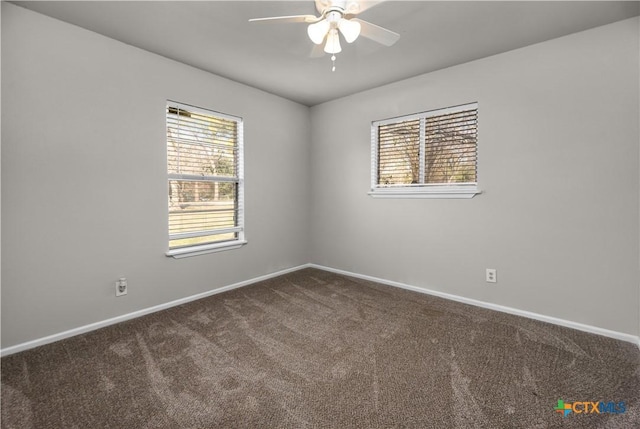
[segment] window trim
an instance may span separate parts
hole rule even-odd
[[[223,251],[236,249],[241,247],[248,243],[244,239],[242,240],[235,240],[226,242],[214,243],[203,245],[197,245],[173,249],[170,250],[165,253],[166,255],[177,259],[194,256]]]
[[[411,185],[395,185],[379,186],[378,181],[378,127],[395,123],[420,119],[420,148],[419,152],[420,160],[420,177],[424,178],[425,134],[425,119],[431,117],[454,113],[467,110],[478,109],[478,103],[474,102],[461,105],[395,117],[382,120],[372,121],[371,126],[371,189],[367,194],[375,198],[425,198],[448,199],[469,199],[482,192],[478,187],[477,181],[470,183],[437,184],[423,183]],[[477,165],[477,154],[476,156],[476,167]]]
[[[245,216],[244,211],[245,207],[244,192],[244,125],[243,118],[175,101],[167,100],[165,104],[165,130],[167,125],[167,119],[166,108],[171,107],[177,107],[189,111],[236,122],[237,126],[237,148],[236,171],[237,179],[216,176],[217,181],[237,183],[237,227],[228,228],[229,232],[237,232],[237,238],[232,240],[173,248],[166,251],[165,255],[176,259],[194,256],[229,250],[237,249],[248,243],[245,237]],[[167,170],[166,175],[167,180],[181,180],[198,179],[202,177],[195,175],[170,173]],[[165,155],[167,155],[168,138],[165,131]],[[168,246],[171,239],[167,228],[166,242]],[[168,223],[169,209],[167,205],[167,225]],[[223,233],[224,229],[216,232]]]

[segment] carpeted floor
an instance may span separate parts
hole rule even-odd
[[[1,428],[494,428],[640,428],[640,353],[636,345],[314,269],[306,269],[1,359]],[[624,402],[625,413],[570,413],[565,417],[554,410],[560,398],[566,402]]]

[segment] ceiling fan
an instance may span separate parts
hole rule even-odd
[[[315,5],[320,16],[308,15],[300,15],[272,17],[249,19],[250,22],[272,21],[302,23],[308,23],[307,32],[310,39],[317,45],[324,45],[324,52],[332,54],[331,58],[333,63],[332,71],[335,71],[335,54],[341,52],[340,37],[340,32],[347,43],[353,43],[360,35],[387,46],[391,46],[401,38],[399,34],[366,21],[358,19],[356,15],[384,1],[324,0],[315,0]]]

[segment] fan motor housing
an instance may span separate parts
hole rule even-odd
[[[354,14],[358,13],[359,9],[359,5],[357,1],[339,0],[315,0],[316,9],[321,15],[328,11],[328,9],[339,11],[343,14],[345,13]]]

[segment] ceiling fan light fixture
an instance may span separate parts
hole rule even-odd
[[[358,37],[361,30],[361,26],[359,22],[349,20],[344,18],[339,21],[338,27],[340,31],[343,35],[347,43],[351,43],[355,41]]]
[[[323,19],[323,20],[317,22],[309,25],[307,29],[308,34],[313,43],[318,45],[322,44],[326,35],[329,30],[330,24],[329,22]]]
[[[360,35],[386,46],[391,46],[400,38],[399,34],[366,21],[355,18],[357,14],[373,6],[387,0],[314,0],[319,16],[311,15],[278,16],[261,18],[254,18],[248,21],[253,22],[269,22],[276,21],[283,22],[306,23],[308,36],[317,47],[312,53],[311,57],[317,56],[317,50],[324,45],[323,50],[331,55],[332,71],[335,71],[336,54],[342,51],[340,44],[340,34],[350,44],[356,41]]]
[[[341,48],[340,43],[338,30],[332,27],[329,31],[324,49],[325,53],[335,54],[341,52]]]

